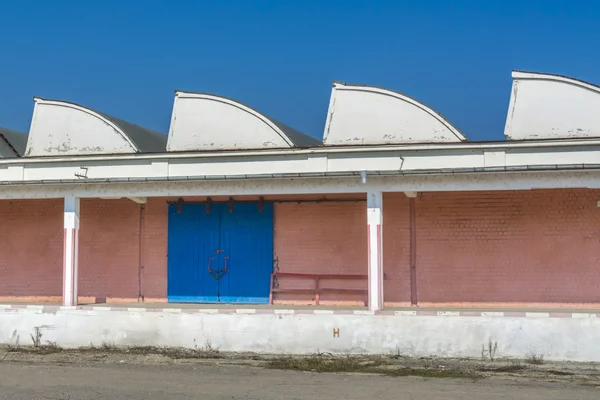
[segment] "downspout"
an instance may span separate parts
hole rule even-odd
[[[139,241],[138,246],[139,250],[138,259],[138,302],[144,302],[144,257],[145,243],[144,239],[145,227],[145,216],[146,204],[140,204],[139,232]]]
[[[411,299],[411,306],[416,306],[418,302],[417,299],[417,292],[416,259],[416,212],[415,210],[416,206],[415,202],[416,198],[409,198],[410,210],[410,277]]]

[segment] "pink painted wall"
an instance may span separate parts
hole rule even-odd
[[[417,201],[417,285],[420,305],[432,304],[541,306],[596,305],[600,304],[600,210],[597,206],[600,190],[577,189],[573,190],[544,190],[500,192],[424,193]]]
[[[383,226],[383,266],[385,275],[384,284],[384,301],[390,303],[400,306],[410,305],[410,228],[409,201],[404,193],[385,193],[383,197],[383,213],[384,217]]]
[[[367,244],[366,203],[361,202],[301,203],[287,203],[275,204],[275,229],[274,252],[281,272],[289,272],[323,274],[367,274]],[[355,294],[323,294],[321,298],[321,304],[342,303],[363,304],[367,297]],[[275,296],[275,303],[312,304],[314,296],[306,294],[290,294],[282,293]],[[367,289],[367,280],[351,281],[330,280],[322,282],[321,287]],[[290,278],[282,278],[279,283],[282,288],[298,289],[314,287],[314,281],[310,280]]]
[[[4,200],[0,201],[0,301],[11,302],[17,302],[60,301],[62,295],[63,249],[64,224],[63,219],[63,199],[53,199],[51,200],[16,200],[12,201]]]
[[[577,189],[503,192],[425,193],[416,199],[417,287],[419,305],[597,307],[600,303],[600,210],[596,204],[600,197],[600,190]],[[328,203],[279,203],[275,205],[275,255],[279,261],[280,271],[329,274],[367,274],[366,205],[363,201]],[[0,201],[0,301],[59,301],[62,293],[63,199],[48,200]],[[129,200],[94,200],[82,200],[81,213],[79,276],[80,301],[137,301],[139,286],[139,206]],[[410,246],[409,201],[403,193],[386,193],[384,197],[384,240],[385,300],[387,306],[410,304]],[[150,199],[147,205],[143,237],[143,284],[146,301],[165,301],[167,293],[167,206],[164,199]],[[362,304],[361,296],[348,293],[322,296],[322,304]],[[276,303],[310,304],[312,295],[281,295],[276,296]],[[366,288],[366,281],[329,281],[322,286],[348,288]],[[280,281],[281,287],[298,288],[312,287],[313,281],[288,279]]]
[[[50,200],[0,201],[0,301],[47,302],[60,302],[62,294],[63,262],[63,199]],[[83,199],[81,203],[79,242],[79,302],[122,302],[137,301],[139,288],[138,268],[139,262],[139,230],[140,206],[130,200],[115,200]],[[146,206],[146,217],[144,233],[145,295],[148,301],[162,301],[166,300],[167,252],[167,206],[164,199],[151,199]]]
[[[128,199],[112,200],[84,199],[81,204],[80,244],[79,255],[79,302],[137,302],[140,291],[140,205]],[[167,270],[167,206],[164,199],[150,199],[146,205],[143,235],[143,249],[142,260],[144,267],[142,276],[143,282],[143,293],[147,301],[162,301],[166,298]]]
[[[167,294],[167,285],[168,221],[168,207],[166,203],[166,199],[155,198],[147,200],[144,229],[144,240],[143,244],[144,252],[143,256],[144,274],[144,291],[145,301],[150,302],[166,302]]]
[[[116,200],[82,199],[81,206],[79,240],[79,301],[85,303],[89,302],[122,301],[137,301],[138,294],[139,230],[140,206],[132,201],[127,199]]]

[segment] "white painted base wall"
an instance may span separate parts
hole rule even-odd
[[[320,352],[343,353],[386,353],[398,351],[408,356],[481,357],[482,346],[486,346],[490,340],[498,344],[497,357],[523,358],[530,352],[544,355],[549,360],[600,361],[600,348],[597,344],[600,320],[595,314],[583,314],[576,318],[551,318],[542,316],[513,317],[477,316],[356,315],[351,312],[345,314],[287,313],[283,310],[252,314],[247,310],[239,310],[226,313],[210,310],[198,311],[134,309],[119,311],[96,307],[90,310],[59,308],[51,309],[29,306],[29,308],[0,308],[0,342],[14,344],[17,336],[22,345],[32,344],[30,336],[36,327],[40,327],[43,335],[42,342],[52,341],[66,348],[111,343],[130,346],[143,345],[201,347],[208,341],[221,351],[298,354]],[[334,330],[339,330],[339,337],[334,337]]]

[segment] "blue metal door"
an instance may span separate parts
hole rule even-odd
[[[214,253],[219,244],[220,212],[206,213],[204,206],[197,204],[183,204],[180,213],[177,205],[169,205],[168,236],[168,302],[190,302],[213,303],[218,302],[218,282],[213,279],[208,271],[219,261],[214,260],[220,256]]]
[[[273,249],[273,205],[269,203],[262,206],[261,212],[257,204],[242,203],[233,205],[231,212],[225,209],[221,222],[220,240],[225,251],[224,256],[228,271],[227,275],[220,281],[219,292],[220,303],[268,304],[270,289],[270,275],[272,271]]]
[[[212,204],[208,213],[205,205],[195,204],[183,204],[179,213],[177,204],[169,206],[168,271],[168,302],[177,302],[267,304],[269,300],[269,288],[273,254],[273,204],[263,204],[261,211],[257,204]]]

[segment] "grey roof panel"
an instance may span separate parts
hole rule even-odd
[[[271,118],[267,116],[264,116],[267,118],[280,129],[284,132],[287,137],[293,142],[296,147],[311,147],[323,145],[321,141],[311,136],[305,134],[278,121]]]
[[[125,133],[141,153],[153,153],[166,152],[167,135],[139,126],[134,124],[111,116],[93,109],[93,111],[114,123],[116,125]]]
[[[0,158],[7,158],[20,157],[24,154],[27,143],[27,136],[26,134],[9,129],[0,127]]]

